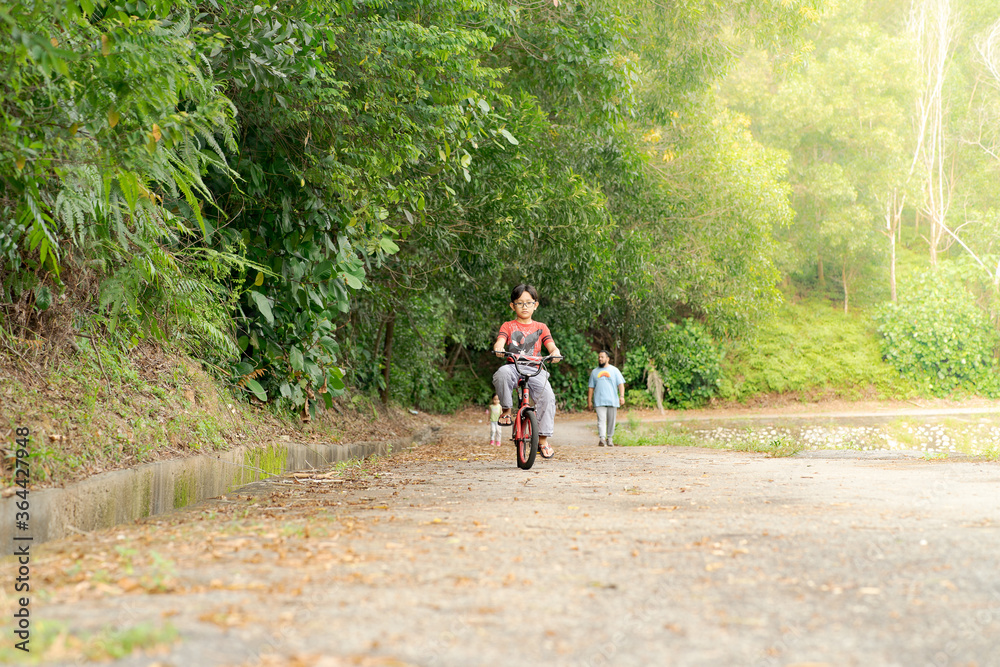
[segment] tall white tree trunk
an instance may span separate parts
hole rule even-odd
[[[883,232],[889,239],[890,249],[890,291],[891,301],[897,301],[896,271],[896,251],[897,235],[901,228],[901,218],[905,200],[905,195],[901,195],[898,188],[893,188],[886,199],[886,206],[884,215],[885,225]]]
[[[891,233],[890,238],[890,298],[892,302],[897,302],[896,277],[896,269],[895,265],[896,257],[896,250],[895,235]]]
[[[977,42],[977,48],[981,59],[993,81],[994,86],[1000,87],[1000,20],[996,20]],[[996,160],[1000,161],[1000,146],[996,143],[988,146],[979,141],[980,147]],[[1000,260],[992,273],[993,285],[1000,288]],[[988,272],[990,270],[984,263],[984,267]]]
[[[842,278],[842,286],[844,295],[843,304],[844,315],[849,314],[849,283],[848,272],[846,263],[844,263],[841,268]]]
[[[952,180],[946,169],[948,143],[945,131],[945,111],[943,99],[943,88],[951,51],[953,28],[951,0],[914,0],[910,18],[910,28],[917,46],[922,78],[921,91],[917,101],[916,120],[917,143],[910,172],[916,171],[923,181],[924,199],[922,209],[930,224],[928,239],[931,265],[936,265],[938,253],[945,231],[945,220],[951,202]]]

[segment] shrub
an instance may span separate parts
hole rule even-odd
[[[656,408],[655,400],[647,390],[643,389],[626,389],[626,407],[630,408],[651,409]]]
[[[644,377],[650,356],[645,346],[639,346],[628,351],[626,360],[621,369],[620,368],[627,387],[634,389],[645,386],[645,382]]]
[[[596,364],[596,356],[583,335],[575,332],[559,335],[558,345],[564,359],[557,364],[546,365],[550,372],[550,382],[560,409],[579,410],[585,407],[590,372]]]
[[[653,358],[656,369],[660,374],[666,388],[665,403],[675,407],[688,408],[703,404],[716,394],[722,375],[721,368],[721,350],[704,325],[692,319],[687,319],[668,328],[657,342],[657,351]]]
[[[998,342],[997,331],[991,324],[987,315],[975,302],[975,298],[965,287],[958,267],[944,265],[936,270],[917,275],[901,286],[899,302],[885,304],[875,312],[873,319],[880,335],[883,358],[902,374],[918,380],[926,378],[932,383],[935,395],[949,393],[960,387],[985,389],[990,394],[995,384],[990,376],[995,369],[994,352]]]

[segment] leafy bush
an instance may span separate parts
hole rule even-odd
[[[687,408],[703,404],[716,394],[722,374],[721,367],[721,350],[704,325],[692,319],[687,319],[668,328],[657,342],[658,351],[653,358],[655,366],[663,381],[666,390],[664,402],[674,407]]]
[[[627,397],[631,400],[634,407],[655,407],[655,397],[646,388],[651,370],[655,370],[664,384],[664,403],[672,407],[687,408],[702,405],[717,393],[722,376],[721,366],[722,354],[720,348],[704,325],[692,319],[686,319],[678,324],[670,323],[650,346],[639,346],[629,351],[626,361],[621,370],[628,389]]]
[[[625,362],[620,369],[626,384],[626,388],[635,390],[645,386],[645,382],[644,378],[650,357],[645,346],[639,346],[628,351]]]
[[[225,168],[224,150],[236,151],[232,104],[212,78],[205,60],[218,41],[198,30],[185,14],[195,6],[157,0],[136,6],[41,2],[7,4],[0,32],[0,60],[18,64],[0,83],[0,250],[0,319],[27,303],[44,312],[53,303],[52,294],[80,309],[80,321],[104,326],[108,334],[121,324],[131,344],[143,336],[180,341],[197,354],[206,351],[215,359],[235,354],[226,285],[219,278],[235,266],[227,252],[200,253],[198,240],[211,236],[201,209],[213,199],[201,177],[209,167]]]
[[[585,407],[590,372],[596,365],[596,356],[584,336],[578,333],[560,334],[556,340],[558,347],[564,358],[560,363],[547,365],[550,372],[550,382],[558,404],[562,409],[579,410]]]
[[[650,363],[650,356],[645,346],[641,345],[628,351],[625,362],[620,369],[626,384],[626,403],[629,407],[638,408],[656,408],[656,403],[654,396],[646,389],[647,383],[646,376]]]
[[[471,403],[488,403],[494,391],[490,388],[488,397],[484,388],[484,383],[467,369],[459,369],[450,377],[434,368],[422,381],[413,384],[412,405],[426,412],[443,414],[452,413]],[[417,376],[410,376],[411,383]]]
[[[959,266],[945,265],[934,271],[915,276],[900,287],[899,302],[886,304],[875,312],[873,319],[881,339],[881,348],[884,359],[902,374],[915,379],[929,378],[935,394],[947,394],[961,386],[986,388],[994,384],[990,376],[995,370],[994,352],[1000,339],[986,314],[976,303],[972,294],[966,290]]]
[[[626,406],[630,408],[652,409],[656,407],[655,401],[651,394],[646,389],[626,389]]]

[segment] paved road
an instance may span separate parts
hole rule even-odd
[[[56,542],[40,549],[32,573],[47,591],[32,612],[37,622],[60,623],[76,638],[109,627],[173,627],[180,638],[150,655],[132,655],[122,665],[606,665],[900,665],[1000,665],[1000,465],[993,463],[798,457],[774,460],[751,454],[681,448],[596,448],[584,422],[572,422],[556,435],[557,457],[526,472],[515,468],[512,452],[481,444],[481,429],[451,427],[437,442],[374,464],[300,478],[285,477],[242,495],[145,523]],[[70,637],[58,664],[76,664],[81,651]],[[1,599],[5,619],[10,608],[9,596]]]

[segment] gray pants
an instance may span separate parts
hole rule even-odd
[[[595,406],[595,410],[597,414],[599,437],[601,439],[611,439],[614,434],[617,408],[613,406]]]
[[[537,376],[531,377],[528,381],[528,387],[530,395],[534,402],[538,419],[538,435],[547,437],[552,435],[554,427],[554,419],[556,408],[554,394],[548,381],[549,375],[547,371],[543,370]],[[513,364],[505,364],[498,369],[493,377],[493,383],[501,405],[505,409],[512,407],[512,394],[517,384],[519,377]]]

